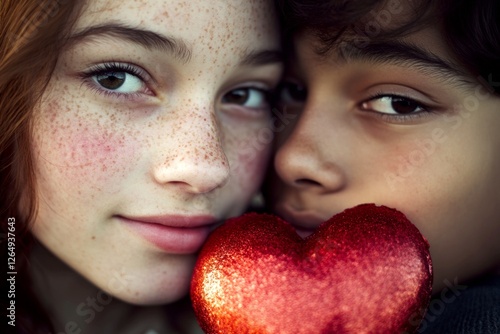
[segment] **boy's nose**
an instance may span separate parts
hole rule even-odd
[[[276,172],[283,182],[292,187],[322,193],[336,192],[342,189],[346,183],[346,176],[341,166],[342,155],[346,151],[338,140],[339,136],[333,134],[335,130],[330,120],[326,120],[321,113],[328,113],[328,110],[318,109],[312,106],[308,109],[307,105],[293,131],[278,150],[274,160],[274,165]]]
[[[185,192],[196,194],[208,193],[223,186],[228,180],[230,175],[230,165],[223,148],[222,139],[213,110],[202,111],[199,107],[197,111],[184,113],[178,116],[175,127],[166,140],[171,141],[169,145],[164,146],[166,152],[162,152],[161,157],[154,167],[154,179],[159,183],[173,185]]]

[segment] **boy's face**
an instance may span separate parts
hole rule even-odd
[[[404,212],[430,242],[435,272],[435,291],[443,287],[446,281],[465,280],[499,263],[500,257],[500,172],[500,98],[494,96],[471,76],[461,75],[454,70],[464,71],[463,66],[457,65],[437,28],[428,27],[408,36],[393,40],[384,47],[365,44],[355,47],[349,43],[323,56],[317,55],[318,40],[310,33],[302,33],[295,38],[296,54],[289,75],[291,81],[307,87],[307,95],[302,102],[296,89],[285,90],[283,97],[287,112],[299,112],[300,116],[292,128],[280,137],[274,164],[277,175],[272,194],[274,210],[297,227],[299,234],[308,235],[323,221],[347,208],[363,203],[374,203],[395,208]]]

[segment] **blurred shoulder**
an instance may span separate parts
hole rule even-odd
[[[444,290],[432,299],[429,308],[418,333],[431,334],[437,333],[441,334],[448,333],[487,334],[500,333],[500,272],[497,271],[485,277],[465,284],[459,284],[456,282],[450,282]]]

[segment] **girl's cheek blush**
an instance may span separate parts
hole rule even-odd
[[[270,157],[271,149],[271,141],[259,136],[260,130],[246,131],[244,135],[230,135],[226,136],[226,145],[230,150],[231,154],[229,156],[232,166],[233,173],[236,175],[242,187],[251,188],[259,184],[265,172]]]
[[[137,145],[132,140],[127,138],[125,134],[117,129],[102,129],[102,131],[83,131],[77,134],[72,138],[72,142],[68,149],[71,157],[69,162],[73,163],[75,175],[84,179],[94,179],[95,185],[106,184],[108,180],[112,180],[124,177],[136,159],[134,159]]]
[[[266,146],[258,149],[252,150],[248,152],[239,152],[236,156],[238,169],[242,175],[247,175],[246,180],[247,180],[253,183],[259,175],[263,175],[266,169],[270,156],[270,146]]]
[[[98,112],[93,114],[80,108],[63,107],[57,103],[48,103],[47,113],[43,110],[39,123],[35,125],[35,148],[38,156],[39,170],[46,170],[47,175],[52,174],[57,175],[61,179],[72,183],[79,193],[85,190],[93,192],[97,191],[116,192],[120,186],[119,180],[125,178],[127,174],[133,168],[134,162],[138,161],[139,142],[136,138],[136,133],[122,125],[106,121],[101,121]]]

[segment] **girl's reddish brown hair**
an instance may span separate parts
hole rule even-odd
[[[34,109],[49,81],[72,24],[75,20],[83,1],[69,0],[0,0],[0,7],[0,220],[1,232],[7,236],[8,218],[15,218],[15,245],[17,278],[16,283],[16,331],[31,333],[48,333],[50,327],[47,320],[31,292],[27,267],[27,259],[33,239],[29,231],[37,210],[34,167],[31,146],[31,135]],[[8,249],[6,238],[0,239],[2,264],[6,265]],[[6,284],[6,280],[2,280],[2,287]]]

